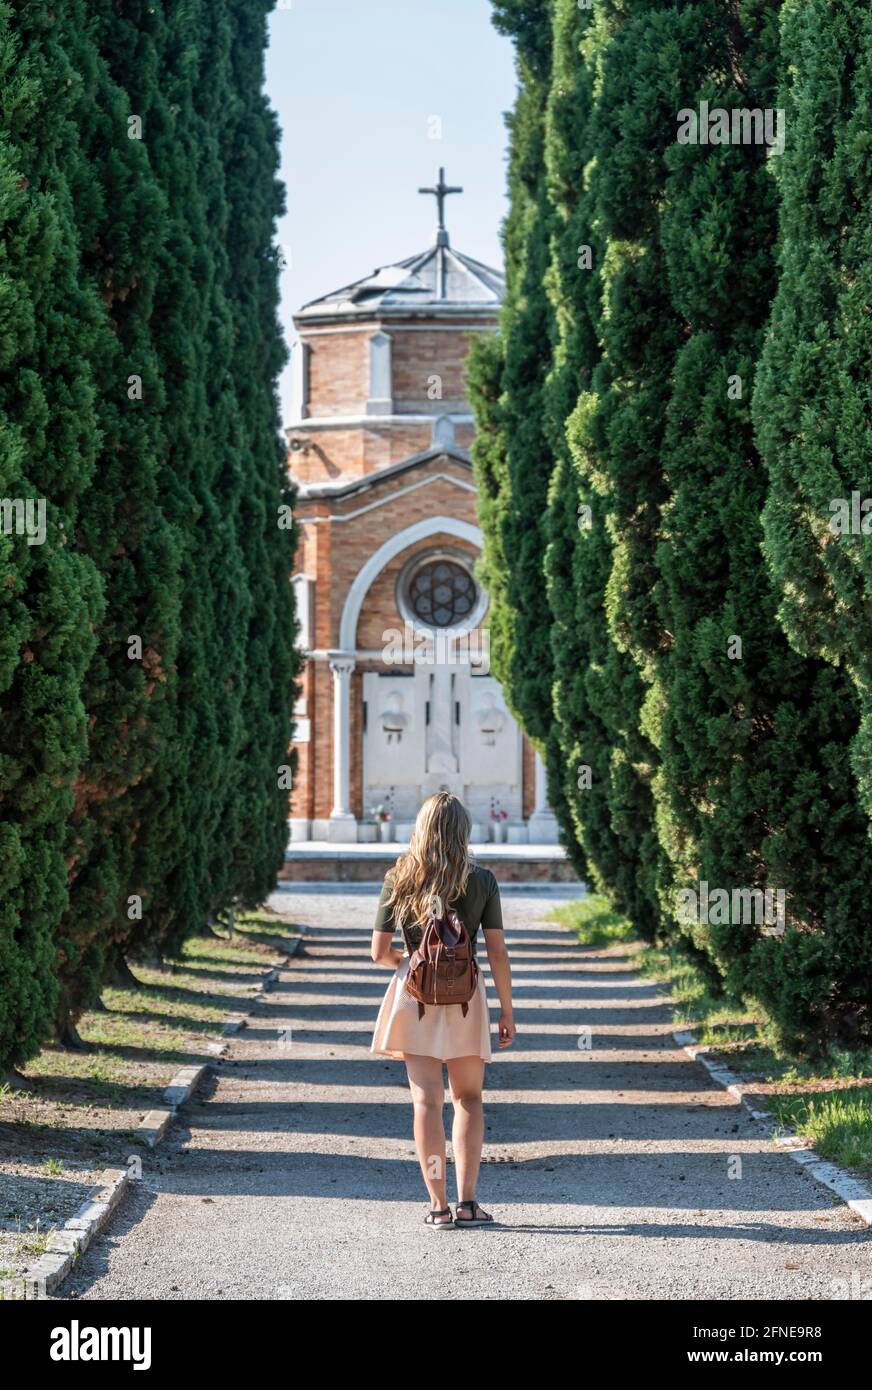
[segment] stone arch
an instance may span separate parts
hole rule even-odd
[[[448,516],[432,516],[417,522],[390,537],[363,564],[350,588],[344,604],[339,633],[339,649],[349,653],[355,651],[358,621],[365,598],[373,582],[391,560],[409,546],[431,535],[446,534],[465,540],[481,549],[482,533],[476,525]]]

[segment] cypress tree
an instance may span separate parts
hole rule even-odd
[[[263,93],[266,20],[272,0],[236,0],[232,7],[232,99],[223,131],[229,217],[227,239],[230,307],[234,324],[232,370],[242,421],[242,462],[245,472],[239,512],[240,535],[251,605],[246,642],[243,699],[243,737],[239,748],[234,803],[225,814],[234,816],[232,839],[218,851],[231,857],[230,891],[240,905],[255,907],[273,887],[287,844],[287,795],[277,771],[289,762],[293,702],[300,659],[293,641],[294,618],[290,577],[298,528],[285,522],[294,497],[288,485],[285,450],[280,440],[276,381],[287,356],[278,322],[278,261],[273,243],[276,219],[284,211],[284,190],[276,180],[279,135],[276,119]]]
[[[483,548],[477,564],[477,573],[489,596],[488,624],[490,664],[502,683],[507,682],[512,640],[512,615],[506,592],[507,566],[502,544],[501,521],[507,487],[506,456],[506,439],[501,396],[501,385],[504,366],[503,343],[499,333],[479,335],[470,351],[467,362],[467,388],[476,426],[471,451],[477,490],[477,514],[483,535]]]
[[[79,779],[72,825],[71,903],[59,930],[63,959],[59,1028],[69,1033],[69,1020],[92,1000],[104,978],[107,957],[137,919],[140,902],[145,911],[166,867],[159,849],[163,832],[152,801],[152,777],[172,733],[171,707],[167,697],[179,641],[178,538],[161,504],[164,392],[151,327],[166,205],[148,158],[149,110],[132,110],[124,85],[134,64],[153,84],[157,79],[151,7],[139,0],[120,6],[105,0],[90,6],[91,23],[74,31],[70,52],[79,72],[78,130],[86,157],[73,191],[83,247],[83,265],[98,288],[107,316],[101,344],[97,405],[102,441],[98,470],[82,507],[80,540],[102,572],[107,607],[83,690],[90,730],[88,756]]]
[[[102,585],[92,560],[75,544],[81,504],[94,472],[100,442],[91,361],[99,358],[102,312],[95,290],[82,273],[72,189],[82,160],[74,116],[79,81],[67,55],[68,22],[83,14],[34,4],[0,5],[0,218],[3,230],[0,255],[0,498],[11,503],[45,504],[43,537],[37,509],[32,546],[16,526],[16,513],[5,508],[0,544],[0,800],[0,1068],[15,1067],[32,1057],[51,1032],[57,1003],[59,955],[55,932],[67,904],[68,818],[74,808],[74,789],[88,741],[81,683],[94,647],[93,631],[103,607]]]
[[[843,680],[791,651],[776,622],[774,594],[761,552],[760,519],[767,483],[754,446],[750,412],[754,368],[774,281],[775,196],[763,144],[673,144],[665,150],[666,178],[661,230],[671,307],[684,322],[683,343],[676,358],[662,451],[670,493],[663,508],[657,600],[668,643],[656,652],[650,702],[660,762],[655,784],[661,841],[670,865],[662,885],[664,913],[674,921],[678,892],[705,884],[730,895],[729,912],[716,909],[688,931],[733,991],[760,997],[786,1043],[800,1048],[825,1035],[847,1038],[862,1028],[862,1003],[839,963],[850,935],[850,902],[869,904],[863,881],[864,836],[845,756],[836,776],[834,760],[850,733],[852,713]],[[772,110],[775,102],[778,6],[753,0],[737,8],[723,0],[712,0],[685,11],[709,47],[708,72],[684,106]],[[758,915],[734,910],[733,892],[784,890],[788,926],[783,937],[766,935]],[[846,877],[842,854],[859,870],[846,896]]]
[[[169,518],[181,537],[181,635],[170,699],[174,733],[164,746],[151,793],[162,824],[162,877],[127,944],[134,955],[158,950],[172,956],[188,934],[201,929],[228,900],[232,844],[223,825],[226,808],[238,791],[234,773],[243,731],[242,711],[245,641],[251,608],[239,537],[243,436],[232,373],[233,329],[227,294],[229,271],[225,246],[229,217],[222,163],[222,128],[230,97],[230,23],[225,10],[194,0],[184,6],[149,5],[158,62],[160,95],[130,81],[131,109],[148,113],[147,150],[167,207],[164,242],[160,247],[152,330],[165,390],[165,463],[160,476],[161,497]]]
[[[872,815],[872,662],[869,639],[872,622],[872,423],[872,330],[869,309],[872,287],[870,211],[872,182],[867,150],[872,84],[872,14],[863,0],[808,0],[784,5],[782,40],[787,147],[776,163],[781,213],[780,279],[754,393],[753,411],[758,441],[771,481],[764,517],[766,548],[778,585],[779,617],[797,651],[816,654],[851,673],[858,693],[862,720],[851,751],[865,814]]]
[[[284,850],[287,802],[276,772],[287,761],[296,660],[289,570],[296,532],[281,527],[281,508],[293,500],[284,483],[275,382],[285,356],[277,323],[277,263],[271,240],[282,201],[276,180],[277,128],[261,94],[267,5],[171,5],[148,0],[67,0],[55,6],[0,6],[4,117],[0,133],[0,215],[4,223],[4,330],[0,370],[0,481],[14,522],[16,499],[48,499],[46,544],[0,534],[2,589],[0,784],[3,808],[0,928],[0,1067],[25,1061],[56,1028],[72,1042],[75,1016],[91,1001],[118,953],[176,952],[184,937],[236,901],[254,905],[270,890]]]
[[[470,394],[480,436],[473,450],[484,542],[480,574],[490,596],[491,654],[494,669],[504,687],[508,702],[529,735],[544,749],[550,730],[550,614],[542,578],[543,518],[552,463],[543,426],[542,391],[550,359],[550,313],[541,288],[548,261],[548,205],[543,162],[544,123],[550,68],[550,4],[545,0],[513,0],[495,4],[495,24],[516,41],[519,91],[514,111],[506,118],[510,135],[509,181],[512,205],[503,230],[507,285],[500,323],[499,347],[484,339],[472,352],[469,368]]]
[[[630,0],[619,9],[604,2],[595,9],[596,99],[590,136],[593,151],[586,218],[598,243],[601,291],[595,321],[601,352],[588,389],[582,390],[566,428],[575,468],[590,499],[592,525],[580,548],[578,580],[590,648],[586,697],[607,726],[602,732],[587,724],[591,758],[584,759],[609,789],[605,802],[593,803],[590,833],[599,843],[591,855],[604,886],[618,885],[639,930],[649,936],[657,929],[659,893],[668,868],[655,831],[656,722],[650,700],[657,658],[669,640],[658,613],[656,551],[663,507],[670,494],[662,457],[671,375],[683,331],[670,303],[659,224],[664,181],[663,151],[674,138],[681,98],[703,63],[706,42],[683,12],[668,4]],[[601,592],[608,636],[597,632]]]
[[[553,689],[553,764],[549,787],[556,812],[564,821],[568,846],[574,842],[593,885],[647,937],[655,932],[654,904],[639,882],[639,868],[645,861],[644,843],[653,836],[650,792],[635,774],[641,740],[636,731],[642,689],[632,661],[617,649],[608,632],[603,598],[612,560],[602,498],[577,462],[566,428],[580,395],[589,393],[600,352],[597,331],[602,249],[596,230],[588,164],[593,154],[594,83],[599,53],[606,31],[572,0],[557,0],[554,11],[554,57],[545,146],[549,198],[553,208],[551,256],[546,285],[557,329],[553,363],[545,388],[546,426],[554,460],[545,525],[547,539],[544,566],[552,615]],[[564,796],[553,797],[558,785]]]
[[[286,840],[286,799],[278,784],[278,767],[287,762],[295,662],[289,572],[294,533],[279,529],[279,507],[286,500],[276,437],[275,375],[284,355],[276,328],[276,256],[269,243],[279,202],[275,181],[275,126],[261,95],[265,7],[212,7],[205,2],[167,9],[158,40],[167,103],[158,118],[153,158],[168,201],[170,225],[156,299],[157,339],[168,397],[168,456],[173,471],[175,517],[184,534],[182,641],[177,665],[176,734],[163,790],[178,851],[144,926],[143,945],[173,955],[187,935],[234,905],[255,903],[271,887]]]
[[[213,274],[208,303],[209,341],[205,364],[207,449],[200,481],[208,539],[203,547],[204,587],[200,595],[206,642],[199,655],[213,688],[200,687],[201,698],[213,721],[209,740],[197,753],[199,787],[210,813],[204,821],[191,802],[192,821],[198,819],[203,857],[188,865],[188,906],[173,926],[170,949],[234,901],[233,861],[240,844],[239,805],[245,788],[240,781],[240,751],[248,732],[245,726],[246,649],[248,629],[255,615],[244,553],[242,506],[250,483],[248,448],[233,365],[237,331],[232,305],[232,268],[228,243],[231,230],[231,210],[225,164],[227,152],[225,130],[237,100],[233,74],[231,7],[210,8],[200,22],[200,75],[192,90],[200,141],[201,176]]]

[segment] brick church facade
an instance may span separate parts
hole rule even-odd
[[[290,809],[292,840],[346,843],[386,837],[405,841],[421,800],[439,787],[458,792],[473,816],[473,841],[490,838],[499,824],[509,842],[554,843],[557,829],[547,806],[541,760],[515,723],[488,665],[487,597],[473,572],[482,541],[476,514],[476,491],[469,452],[474,430],[465,390],[465,360],[476,335],[495,330],[503,288],[502,274],[452,249],[444,227],[443,202],[447,190],[440,170],[439,199],[439,226],[432,247],[304,306],[294,318],[299,338],[294,350],[294,417],[288,429],[290,474],[296,485],[301,539],[293,576],[306,658],[296,713],[297,771]],[[373,810],[390,812],[390,831],[377,828]]]

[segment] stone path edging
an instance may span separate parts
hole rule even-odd
[[[26,1300],[42,1299],[56,1292],[69,1273],[75,1260],[102,1230],[134,1181],[127,1168],[107,1168],[101,1172],[98,1183],[90,1189],[81,1206],[49,1239],[44,1253],[19,1276],[3,1283],[4,1291]],[[163,1093],[167,1107],[151,1110],[134,1132],[136,1138],[152,1149],[163,1139],[172,1120],[182,1105],[188,1101],[213,1064],[207,1062],[199,1066],[188,1066],[179,1070]],[[269,986],[279,978],[280,967],[271,967],[263,976],[251,995],[252,1007],[267,993]],[[281,949],[287,962],[297,954],[304,932],[284,940]],[[233,1032],[245,1027],[253,1009],[224,1024],[223,1032]],[[225,1042],[208,1044],[208,1049],[218,1058],[228,1046]]]
[[[711,1049],[695,1043],[695,1036],[690,1030],[673,1031],[673,1038],[689,1056],[703,1065],[714,1080],[723,1086],[736,1098],[755,1120],[770,1124],[770,1139],[781,1147],[815,1179],[838,1195],[867,1225],[872,1226],[872,1189],[843,1169],[825,1160],[798,1135],[787,1127],[773,1125],[770,1112],[758,1110],[746,1097],[755,1093],[754,1088],[744,1085],[740,1077],[719,1062],[710,1061],[704,1054]]]

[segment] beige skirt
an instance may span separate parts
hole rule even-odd
[[[409,969],[409,955],[404,955],[388,986],[379,1011],[370,1049],[373,1053],[400,1059],[406,1054],[430,1056],[444,1061],[463,1056],[479,1056],[486,1061],[492,1060],[489,1013],[483,974],[479,973],[476,992],[469,1002],[465,1019],[461,1004],[426,1006],[423,1018],[418,1018],[418,1002],[404,990],[403,983]]]

